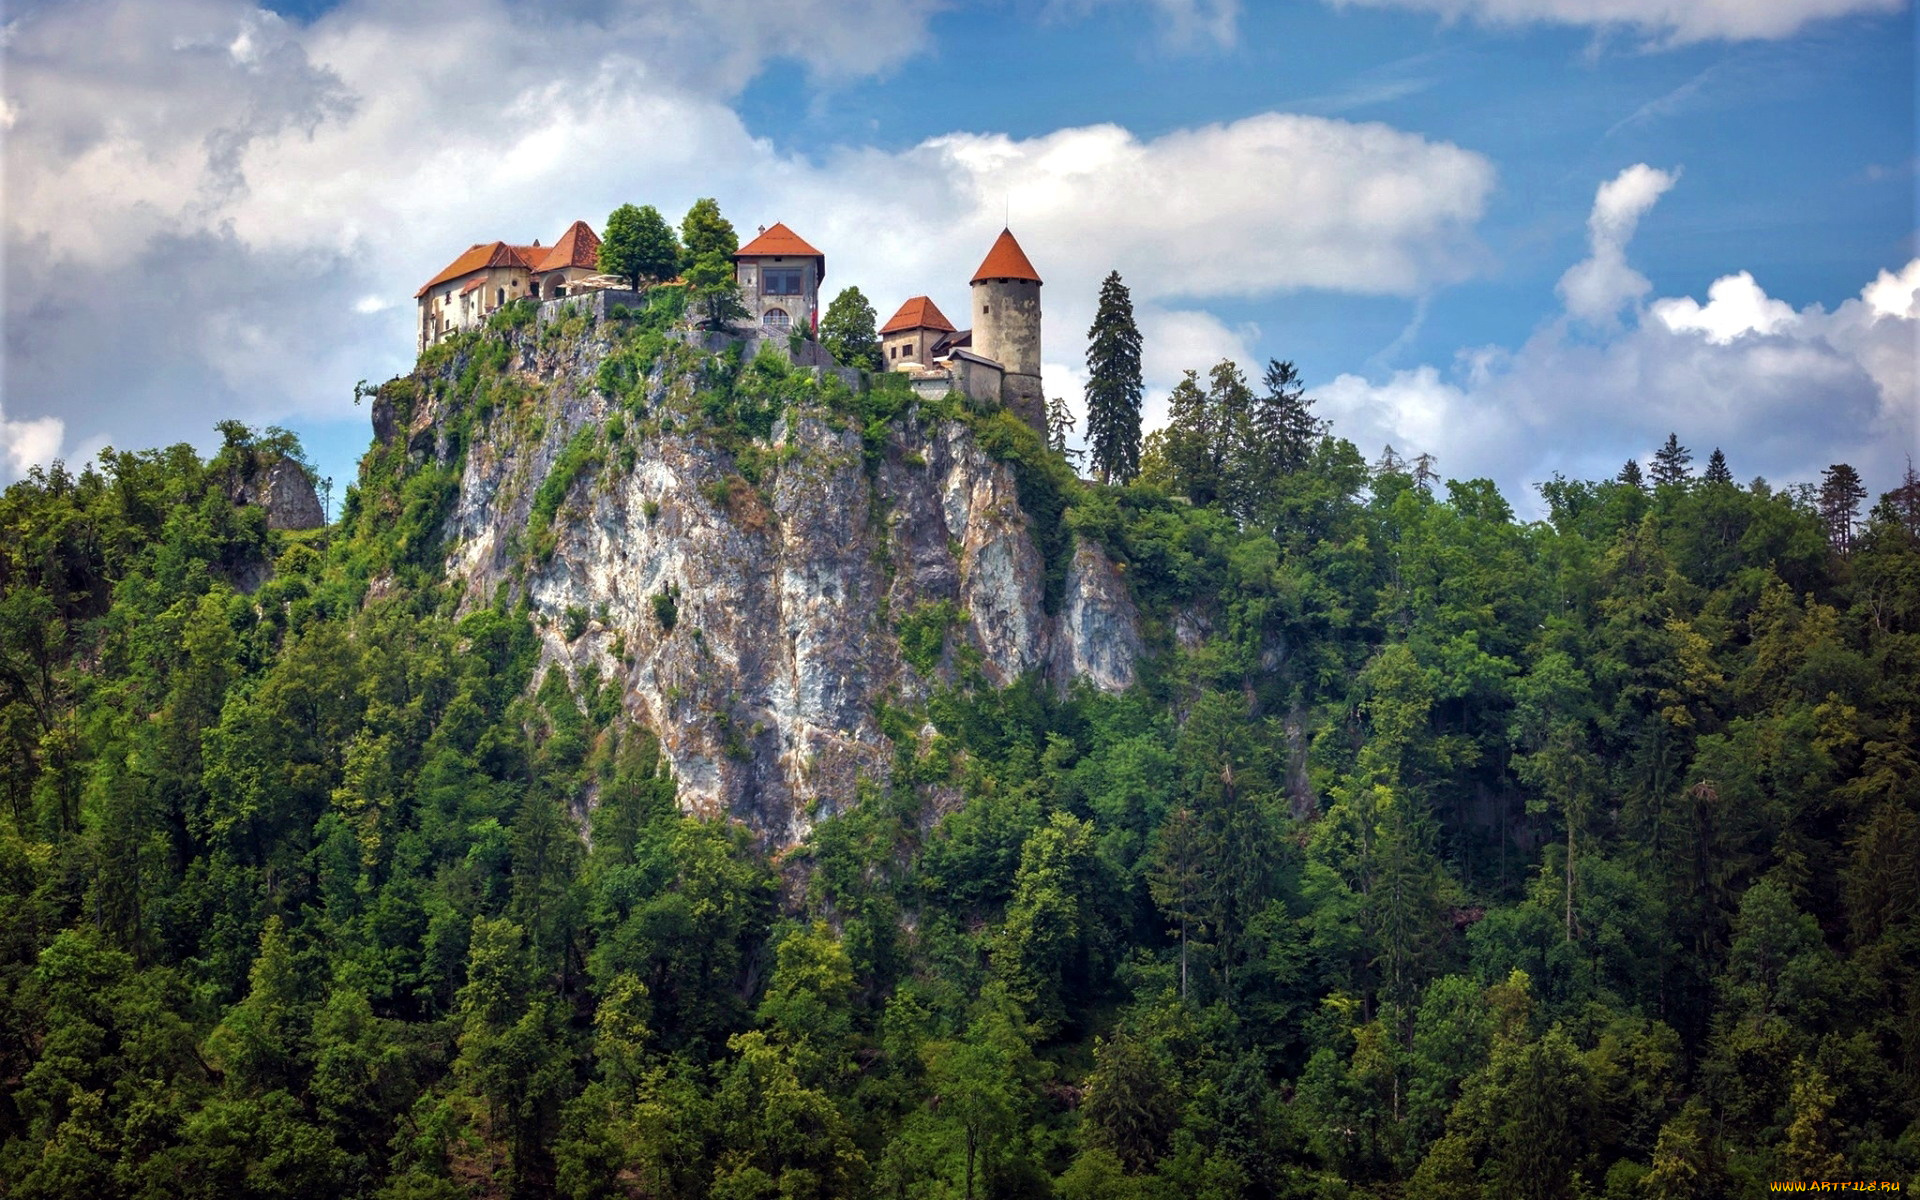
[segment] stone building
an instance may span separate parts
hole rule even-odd
[[[928,395],[957,391],[980,403],[996,399],[1037,429],[1045,429],[1045,401],[1041,381],[1041,279],[1010,230],[1003,230],[970,280],[973,327],[957,331],[930,299],[922,295],[908,300],[880,331],[883,356],[889,369],[910,373],[914,389]]]
[[[908,300],[879,330],[883,360],[889,369],[925,369],[957,343],[958,331],[928,296],[917,296]]]
[[[537,242],[524,246],[495,241],[470,247],[416,292],[419,320],[419,348],[423,351],[453,331],[476,327],[501,306],[520,297],[546,298],[566,295],[569,291],[605,285],[608,281],[596,269],[600,239],[586,222],[576,220],[550,248]]]
[[[818,327],[820,285],[824,277],[824,254],[806,242],[781,222],[760,229],[757,236],[738,250],[734,257],[742,302],[754,325],[775,333],[798,329],[812,335]]]

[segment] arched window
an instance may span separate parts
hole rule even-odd
[[[497,288],[497,298],[496,302],[497,306],[504,305],[506,292],[505,288]]]
[[[763,324],[768,328],[784,332],[791,328],[791,318],[785,310],[778,308],[769,308],[763,315]]]

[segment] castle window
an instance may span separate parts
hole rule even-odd
[[[802,295],[802,272],[794,269],[764,269],[762,293],[767,295],[790,296]]]
[[[792,323],[789,315],[785,310],[778,308],[772,308],[765,311],[762,319],[764,325],[771,329],[783,331],[788,330]]]
[[[506,296],[505,288],[496,288],[497,296],[496,305],[504,305]]]

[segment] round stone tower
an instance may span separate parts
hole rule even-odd
[[[972,278],[972,351],[1003,365],[1002,402],[1044,435],[1046,424],[1046,405],[1041,382],[1041,279],[1009,230],[1004,229]]]

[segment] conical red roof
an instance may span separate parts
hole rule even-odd
[[[990,279],[1012,279],[1029,280],[1036,283],[1042,282],[1031,263],[1009,230],[1004,228],[970,282],[975,283]]]
[[[928,296],[917,296],[906,301],[896,313],[879,331],[883,334],[919,328],[928,328],[945,332],[952,332],[956,329]]]
[[[586,222],[577,219],[553,246],[536,261],[535,270],[546,271],[570,267],[590,269],[597,269],[597,255],[600,239]]]

